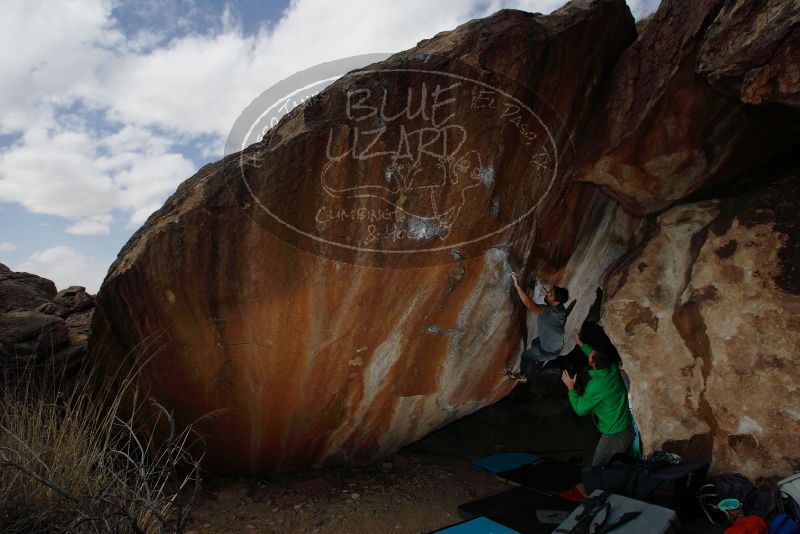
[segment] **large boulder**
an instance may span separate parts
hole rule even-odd
[[[70,367],[76,367],[85,361],[95,298],[86,292],[84,287],[73,286],[58,292],[53,282],[33,274],[13,271],[0,263],[0,365],[6,372],[5,378],[13,381],[18,371],[33,364],[50,370],[62,370],[64,363],[68,362]]]
[[[726,3],[707,31],[698,55],[697,72],[706,78],[713,87],[734,96],[749,104],[782,103],[800,111],[800,3],[794,1],[776,0],[759,1],[751,0],[734,0]]]
[[[632,403],[647,450],[662,449],[712,460],[715,471],[736,471],[753,478],[785,475],[800,467],[800,408],[797,397],[800,369],[796,363],[800,345],[800,180],[796,176],[746,192],[740,197],[678,206],[661,215],[647,243],[610,274],[603,314],[604,326],[619,350],[631,380]]]
[[[70,345],[86,347],[90,335],[92,318],[94,311],[92,308],[81,312],[74,313],[68,316],[65,321],[68,331],[68,337]]]
[[[547,17],[508,10],[421,42],[417,48],[343,77],[318,96],[289,114],[256,145],[205,168],[185,183],[123,248],[99,292],[92,328],[92,344],[102,339],[104,360],[110,365],[134,365],[135,354],[150,357],[139,384],[187,424],[214,410],[225,410],[198,423],[207,443],[207,467],[223,472],[261,472],[306,468],[332,462],[366,462],[385,455],[439,427],[502,397],[512,388],[502,375],[520,349],[520,308],[507,276],[512,268],[547,273],[563,283],[579,278],[594,291],[601,266],[621,254],[637,223],[591,185],[570,186],[571,137],[586,124],[603,78],[635,35],[633,20],[623,0],[582,0]],[[583,256],[584,267],[569,261],[578,243],[611,259]],[[594,236],[593,226],[619,229],[608,238]]]
[[[740,88],[736,84],[737,72],[747,79],[767,62],[775,67],[764,67],[782,80],[772,93],[772,74],[758,74],[766,80],[758,82],[761,101],[794,99],[797,54],[792,39],[781,46],[781,36],[797,36],[796,2],[744,0],[663,0],[657,11],[641,24],[638,39],[623,54],[604,89],[605,97],[595,121],[578,139],[580,180],[597,184],[631,211],[640,215],[659,212],[694,194],[706,194],[709,190],[746,179],[752,170],[783,154],[796,151],[798,117],[791,108],[747,106],[739,98]],[[695,72],[698,68],[713,81],[713,86]],[[714,87],[727,87],[732,96],[720,93]],[[780,13],[792,16],[786,20],[773,20]]]
[[[30,311],[52,300],[56,293],[55,284],[51,281],[33,274],[22,272],[14,272],[4,265],[0,264],[0,313],[11,311]]]
[[[60,291],[53,297],[52,302],[45,305],[41,311],[57,315],[61,317],[66,317],[69,315],[83,312],[94,307],[94,297],[86,292],[84,286],[71,286]]]
[[[32,311],[15,311],[0,315],[0,341],[6,354],[12,355],[19,360],[35,360],[37,356],[43,358],[51,356],[69,344],[66,324],[61,318]]]

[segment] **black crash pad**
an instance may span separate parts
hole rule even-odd
[[[458,509],[461,516],[466,517],[483,516],[523,534],[541,534],[550,533],[579,503],[566,500],[559,497],[547,495],[524,487],[517,487],[502,493],[460,505]]]
[[[550,458],[543,458],[542,460],[507,471],[497,473],[497,477],[518,485],[552,495],[558,492],[572,488],[581,482],[581,467],[575,464]]]

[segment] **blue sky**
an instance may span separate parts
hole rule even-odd
[[[4,0],[0,25],[0,183],[0,261],[15,270],[33,272],[54,280],[59,289],[77,283],[96,293],[111,262],[128,238],[177,186],[203,164],[221,158],[225,136],[241,110],[270,85],[296,72],[324,61],[373,52],[394,52],[412,47],[420,40],[505,7],[547,13],[563,4],[565,0],[449,0],[433,3],[428,0],[273,0],[205,1]],[[659,0],[627,0],[638,18],[654,10]]]

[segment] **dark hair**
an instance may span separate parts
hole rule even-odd
[[[621,360],[619,353],[601,326],[595,322],[589,321],[585,321],[580,329],[579,336],[582,342],[603,353],[613,362],[618,364]]]
[[[553,290],[554,297],[556,301],[562,304],[566,304],[569,299],[569,293],[567,289],[558,286],[554,286],[552,292]]]
[[[615,363],[611,357],[607,353],[594,349],[594,369],[604,369],[608,367],[613,363]]]

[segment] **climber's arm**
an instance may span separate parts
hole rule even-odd
[[[592,412],[592,411],[599,403],[601,399],[597,392],[588,388],[583,395],[578,395],[574,388],[574,380],[573,383],[573,388],[569,388],[568,394],[568,398],[571,405],[576,414],[580,416],[584,416]]]
[[[510,275],[512,278],[515,287],[520,298],[522,302],[525,306],[527,308],[537,315],[542,315],[543,311],[542,307],[534,302],[521,287],[515,273],[511,273]]]

